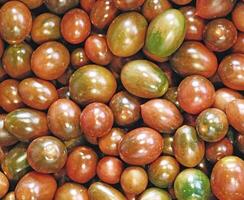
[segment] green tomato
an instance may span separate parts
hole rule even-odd
[[[144,49],[145,53],[157,58],[162,59],[169,56],[175,52],[179,47],[182,43],[184,39],[186,30],[186,24],[184,15],[178,10],[174,9],[169,9],[164,12],[153,19],[148,28],[145,45]]]
[[[101,182],[95,182],[90,186],[88,191],[89,199],[92,200],[126,200],[126,197],[119,191],[111,186]]]
[[[126,64],[123,68],[121,74],[121,80],[125,88],[132,94],[139,97],[146,98],[153,98],[160,97],[165,94],[168,88],[169,83],[167,78],[163,71],[156,65],[153,63],[149,61],[145,60],[135,60]]]
[[[140,14],[136,12],[128,12],[130,13],[125,13],[120,15],[113,21],[109,27],[107,34],[107,39],[108,45],[113,54],[120,57],[126,57],[131,56],[137,53],[144,45],[145,37],[148,24],[145,18]]]
[[[177,199],[180,200],[208,200],[210,195],[210,183],[209,179],[202,171],[195,169],[191,168],[193,169],[187,169],[181,172],[176,178],[174,185],[175,194]]]

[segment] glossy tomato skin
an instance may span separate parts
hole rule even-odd
[[[37,48],[33,53],[31,59],[31,68],[35,74],[37,76],[42,79],[51,80],[57,79],[59,77],[64,73],[68,66],[70,61],[70,56],[69,52],[66,47],[62,44],[58,42],[54,41],[50,41],[52,42],[48,42],[44,43]]]
[[[7,74],[3,68],[1,62],[0,64],[0,81],[2,81],[6,79],[8,77]]]
[[[125,195],[127,199],[128,200],[135,200],[138,195],[132,194],[125,194]]]
[[[113,55],[112,54],[108,47],[106,39],[107,38],[103,35],[99,34],[95,34],[88,37],[85,43],[85,52],[88,58],[94,63],[100,65],[108,65],[112,60]]]
[[[169,87],[167,91],[163,97],[167,100],[173,103],[179,110],[180,111],[182,111],[179,105],[179,103],[177,99],[178,92],[177,87]]]
[[[109,68],[113,73],[117,80],[118,78],[119,80],[120,74],[122,69],[125,64],[136,59],[140,59],[143,58],[142,52],[141,54],[140,52],[132,56],[123,58],[124,57],[113,56],[113,58],[109,66]]]
[[[0,83],[0,105],[6,112],[10,112],[22,107],[24,107],[24,105],[19,94],[18,90],[19,82],[13,79],[8,79]]]
[[[70,79],[69,84],[69,88],[72,99],[78,103],[82,105],[84,105],[95,102],[107,103],[111,98],[115,92],[117,87],[117,84],[115,79],[112,73],[104,67],[96,65],[85,65],[74,72]]]
[[[100,182],[96,182],[92,184],[91,184],[88,190],[89,199],[96,200],[106,199],[111,200],[115,199],[118,200],[126,200],[126,197],[118,190],[107,184]]]
[[[1,167],[4,173],[10,181],[17,181],[27,173],[30,169],[30,167],[27,160],[27,150],[26,145],[22,144],[19,144],[10,150],[1,163]]]
[[[76,138],[81,135],[81,132],[79,124],[81,111],[79,107],[73,101],[66,99],[60,99],[56,101],[49,107],[48,114],[47,113],[48,126],[50,130],[54,135],[62,140],[68,140]]]
[[[171,66],[170,67],[170,63],[162,62],[164,63],[159,63],[159,66],[165,74],[168,80],[170,88],[171,87],[177,86],[176,85],[176,80],[174,76],[175,75],[173,70]]]
[[[89,63],[89,59],[86,54],[84,48],[78,48],[74,50],[71,54],[71,64],[73,68],[77,69],[83,66],[88,64]]]
[[[232,20],[236,27],[239,31],[244,32],[244,23],[242,19],[243,19],[244,15],[243,11],[244,7],[244,3],[240,2],[236,5],[236,6],[232,13]]]
[[[38,111],[33,109],[25,108],[20,108],[22,109],[17,109],[9,113],[6,117],[5,121],[5,125],[6,130],[15,136],[21,141],[26,142],[30,141],[38,137],[47,135],[48,133],[46,114],[43,112]]]
[[[149,200],[158,198],[158,200],[170,200],[172,199],[169,193],[164,190],[160,189],[155,187],[156,188],[149,188],[144,191],[138,198],[138,200]]]
[[[150,163],[156,159],[161,153],[163,148],[163,139],[161,135],[156,131],[150,128],[142,127],[133,130],[126,134],[121,142],[119,146],[119,151],[121,159],[125,161],[127,163],[133,165],[142,165]]]
[[[218,74],[223,83],[228,87],[235,90],[244,90],[244,56],[243,54],[235,53],[236,54],[231,54],[225,57],[221,62],[218,69]]]
[[[164,72],[155,64],[149,61],[145,60],[135,60],[127,63],[123,68],[121,72],[121,80],[123,85],[127,90],[127,91],[136,96],[144,98],[152,98],[161,97],[167,91],[168,87],[168,80]],[[143,79],[145,81],[140,81]]]
[[[78,44],[82,42],[87,38],[90,33],[91,27],[91,25],[89,17],[86,12],[81,9],[76,8],[67,12],[62,19],[61,24],[61,33],[65,40],[70,43],[73,44]]]
[[[236,42],[233,46],[232,49],[233,54],[234,53],[240,53],[244,54],[244,33],[240,32],[239,31]]]
[[[145,123],[150,127],[160,132],[166,133],[170,133],[174,132],[177,128],[181,126],[183,122],[183,118],[181,114],[175,105],[169,101],[164,99],[154,99],[148,101],[144,104],[141,107],[141,109],[142,117]]]
[[[73,68],[69,67],[68,67],[64,73],[59,77],[55,80],[62,85],[68,85],[69,81],[69,80],[71,76],[75,70]]]
[[[107,27],[113,20],[116,16],[118,11],[113,0],[99,0],[97,1],[96,1],[91,9],[90,16],[91,23],[97,28],[99,29],[103,29]]]
[[[186,77],[180,84],[178,88],[178,98],[177,96],[180,105],[183,110],[191,114],[197,114],[209,107],[214,103],[215,95],[215,90],[212,83],[209,80],[202,76],[196,75],[193,75]]]
[[[204,157],[200,163],[195,167],[200,170],[207,175],[209,175],[209,169],[210,171],[209,167],[209,163],[208,160]]]
[[[185,5],[191,2],[193,0],[170,0],[173,2],[178,5]]]
[[[115,121],[119,126],[126,126],[131,125],[140,119],[141,115],[140,111],[141,111],[139,99],[125,91],[121,91],[121,92],[116,93],[112,98],[109,104],[109,106],[111,109],[113,113]]]
[[[100,150],[106,155],[114,156],[118,156],[119,154],[118,147],[121,141],[126,133],[127,132],[122,129],[118,128],[112,128],[109,133],[104,136],[100,137],[98,143]]]
[[[172,185],[176,177],[180,171],[180,166],[175,158],[174,158],[170,156],[162,156],[149,165],[148,172],[149,179],[151,183],[152,183],[157,187],[162,188],[166,188]]]
[[[204,156],[205,152],[205,146],[204,141],[199,138],[196,131],[194,127],[186,125],[182,125],[179,129],[178,128],[174,136],[173,146],[174,152],[174,154],[178,162],[187,167],[194,167],[200,163]]]
[[[98,159],[97,155],[91,148],[83,146],[82,146],[75,148],[69,155],[66,164],[66,172],[68,177],[72,180],[78,183],[85,183],[92,179],[96,174],[97,161]]]
[[[167,57],[160,57],[156,55],[153,55],[155,54],[148,52],[150,51],[145,50],[145,48],[143,48],[143,52],[146,57],[150,60],[155,61],[153,62],[158,62],[163,63],[168,61],[169,59],[168,55]]]
[[[9,186],[9,182],[7,178],[4,174],[4,172],[3,174],[0,170],[0,198],[3,198],[6,193],[8,192]]]
[[[4,198],[3,200],[15,200],[15,194],[12,190],[12,192],[7,193]]]
[[[195,115],[187,113],[183,113],[184,119],[184,124],[187,125],[195,127],[196,125],[196,120],[198,115]]]
[[[112,53],[117,56],[122,57],[128,57],[133,55],[137,53],[143,46],[146,33],[147,26],[148,24],[146,20],[142,15],[137,12],[127,12],[129,13],[124,13],[116,17],[110,25],[107,32],[107,39],[108,45]]]
[[[243,95],[236,91],[228,88],[221,88],[216,91],[215,99],[215,103],[214,101],[213,107],[220,109],[220,110],[224,111],[226,110],[226,106],[232,101],[236,99],[243,99]]]
[[[122,188],[124,192],[128,194],[132,194],[137,195],[141,193],[146,189],[148,182],[148,176],[146,172],[143,168],[139,167],[127,167],[123,172],[121,176],[120,183]]]
[[[188,40],[195,40],[199,41],[202,40],[203,32],[205,28],[205,20],[200,17],[196,15],[196,11],[195,7],[191,6],[186,6],[181,8],[180,9],[180,10],[184,15],[186,19],[186,32],[185,39]]]
[[[187,41],[182,44],[182,45],[173,55],[170,59],[170,63],[174,70],[179,74],[183,76],[196,75],[201,75],[207,78],[208,78],[214,75],[218,67],[218,65],[217,58],[213,52],[212,52],[205,46],[201,43],[196,41]]]
[[[198,15],[203,18],[207,19],[211,19],[220,17],[224,17],[229,14],[232,10],[236,2],[235,0],[197,0],[196,3],[196,7],[197,15]]]
[[[32,26],[32,18],[31,13],[27,6],[21,2],[19,1],[10,1],[6,3],[1,7],[0,16],[0,32],[1,36],[4,40],[10,44],[16,44],[22,42],[27,37],[31,30]]]
[[[94,136],[92,136],[84,135],[84,137],[88,143],[95,145],[99,144],[98,143],[98,137]]]
[[[210,108],[205,110],[198,115],[196,123],[196,127],[199,137],[208,142],[216,142],[224,138],[228,131],[229,125],[227,117],[225,113],[221,110],[214,108]]]
[[[79,4],[79,0],[44,0],[44,2],[49,10],[52,12],[56,13],[57,14],[63,14],[68,10],[78,5]]]
[[[244,135],[240,134],[238,134],[237,139],[237,146],[239,151],[243,154],[244,154]]]
[[[117,158],[115,157],[110,156],[106,156],[99,160],[99,161],[97,165],[97,171],[96,169],[97,175],[101,181],[102,181],[109,184],[114,184],[119,183],[121,174],[122,174],[123,170],[123,162]]]
[[[207,24],[204,32],[203,37],[204,42],[209,49],[213,51],[220,52],[226,51],[227,50],[231,48],[235,43],[237,39],[237,31],[233,23],[230,21],[224,18],[219,18],[221,19],[216,19],[211,21]]]
[[[17,142],[17,138],[15,137],[7,131],[4,127],[4,123],[6,116],[6,114],[0,114],[0,147],[9,146],[15,144]]]
[[[233,153],[233,146],[231,142],[228,138],[225,138],[217,142],[213,143],[209,143],[206,147],[206,156],[207,160],[213,163],[215,163],[219,160],[226,156],[231,156]]]
[[[84,136],[79,136],[81,137],[76,137],[76,138],[64,141],[64,143],[68,153],[69,153],[74,149],[77,147],[85,144],[85,140]]]
[[[226,108],[226,114],[229,121],[230,125],[234,127],[239,133],[244,134],[244,120],[244,99],[236,99],[229,103]]]
[[[164,141],[163,153],[166,155],[169,155],[174,156],[174,152],[173,147],[174,136],[171,134],[165,134],[163,135]]]
[[[57,188],[57,184],[56,181],[53,176],[44,174],[42,174],[35,172],[31,172],[27,174],[18,182],[18,183],[15,189],[16,200],[17,199],[26,199],[30,197],[32,198],[39,199],[52,200],[55,194]],[[34,191],[33,188],[37,188]]]
[[[162,59],[167,57],[174,53],[179,47],[182,43],[184,39],[186,30],[185,18],[183,14],[179,11],[175,9],[169,9],[159,15],[151,21],[148,28],[147,33],[144,49],[145,53],[151,55],[159,59]],[[174,38],[174,40],[171,39]]]
[[[61,19],[57,15],[50,13],[44,13],[39,15],[34,19],[32,28],[31,35],[32,40],[38,44],[49,41],[59,39],[61,36],[60,29],[60,25]]]
[[[33,51],[31,47],[27,44],[23,42],[24,43],[14,44],[9,46],[4,52],[3,59],[2,57],[3,67],[7,74],[13,78],[17,79],[21,79],[25,77],[30,75],[31,69],[31,62],[30,64],[31,59],[31,55]]]
[[[242,0],[195,0],[85,0],[0,0],[0,100],[0,199],[9,200],[33,198],[39,200],[167,200],[175,199],[184,200],[244,200],[244,194],[241,188],[243,184],[244,162],[241,158],[244,151],[244,118],[243,114],[244,68],[244,34],[242,34]]]
[[[211,184],[212,190],[215,196],[220,199],[223,200],[242,200],[244,197],[244,192],[242,189],[242,187],[244,183],[244,161],[238,157],[234,156],[227,156],[218,161],[215,165],[212,172],[211,177]],[[233,181],[235,181],[235,184],[232,184]]]
[[[174,184],[174,188],[177,199],[185,200],[189,199],[204,200],[208,200],[210,196],[210,191],[211,191],[210,187],[210,183],[209,179],[204,173],[199,170],[195,169],[185,169],[177,176]]]
[[[80,4],[82,9],[84,9],[87,13],[91,13],[90,12],[94,5],[96,1],[97,0],[80,0]]]
[[[69,99],[70,99],[70,96],[69,87],[65,86],[66,87],[62,87],[57,90],[58,94],[58,97],[62,99],[62,98]]]
[[[145,0],[113,0],[115,4],[115,5],[118,9],[126,11],[127,10],[133,10],[139,7],[140,6],[142,6]]]
[[[93,103],[88,105],[87,105],[82,112],[80,118],[80,124],[81,128],[85,135],[92,137],[101,137],[109,133],[113,125],[114,118],[111,110],[107,105],[100,103]]]
[[[27,152],[27,156],[28,162],[33,169],[38,172],[43,173],[55,173],[62,169],[64,167],[67,157],[67,150],[65,146],[60,140],[55,137],[51,136],[43,136],[45,137],[40,137],[31,142],[28,148]]]
[[[21,81],[18,87],[18,91],[21,98],[24,103],[30,107],[41,110],[45,110],[49,108],[49,107],[54,101],[58,99],[58,94],[56,89],[54,85],[51,83],[47,81],[36,78],[28,78]]]
[[[43,4],[43,0],[20,0],[27,5],[30,9],[34,9],[39,7]]]
[[[153,20],[156,16],[168,9],[171,8],[171,5],[169,1],[167,0],[156,0],[158,1],[152,0],[146,0],[143,6],[142,12],[143,14],[146,18],[149,21]]]
[[[77,199],[84,200],[89,200],[88,193],[87,189],[85,187],[75,183],[67,182],[57,189],[54,200],[65,200],[69,199],[73,200]]]

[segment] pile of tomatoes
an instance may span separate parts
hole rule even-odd
[[[0,199],[7,200],[196,200],[244,200],[244,32],[244,0],[18,0],[0,0],[0,190]]]

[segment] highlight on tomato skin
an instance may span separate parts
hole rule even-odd
[[[27,6],[23,3],[19,1],[8,1],[1,7],[0,18],[0,30],[1,38],[9,44],[18,44],[22,42],[26,39],[30,32],[32,28],[32,19],[31,12]]]
[[[234,45],[237,39],[237,31],[235,25],[230,21],[226,19],[222,18],[218,19],[213,20],[207,24],[203,34],[203,39],[205,44],[210,50],[218,52],[223,52],[227,50]]]
[[[244,200],[244,19],[244,0],[4,0],[0,0],[0,199],[5,200],[156,200]]]
[[[212,19],[222,17],[226,17],[233,9],[235,5],[236,1],[230,0],[197,0],[196,3],[196,11],[197,15],[203,18],[208,19]]]

